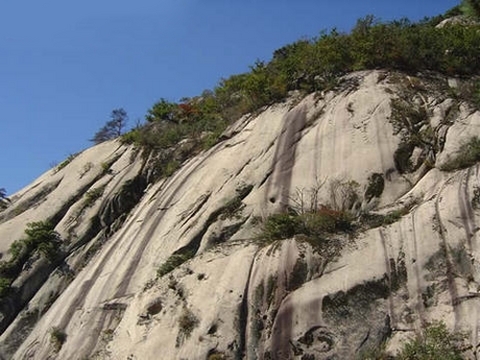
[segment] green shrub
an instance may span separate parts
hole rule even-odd
[[[445,324],[437,321],[426,327],[423,333],[404,345],[398,357],[399,360],[459,360],[463,359],[460,347],[464,337],[463,335],[450,333]]]
[[[6,296],[10,290],[11,280],[8,279],[3,277],[0,277],[0,299]]]
[[[194,328],[198,325],[199,321],[197,318],[188,308],[184,307],[183,311],[178,320],[179,324],[179,332],[182,334],[187,338],[190,336]]]
[[[56,327],[52,327],[50,331],[50,342],[53,346],[55,352],[59,352],[61,348],[65,342],[67,337],[66,333],[60,329]]]
[[[418,204],[418,199],[413,199],[400,208],[395,210],[393,210],[384,215],[368,213],[363,213],[359,220],[362,224],[368,228],[372,228],[389,225],[394,223],[400,220],[403,216],[407,215],[414,206]]]
[[[303,233],[302,228],[302,223],[297,215],[294,215],[286,213],[281,213],[279,214],[273,214],[268,217],[265,221],[263,225],[262,233],[260,235],[260,240],[267,242],[272,242],[272,241],[290,238],[299,233]]]
[[[103,194],[105,189],[105,186],[101,186],[97,188],[95,188],[90,190],[85,193],[85,198],[83,202],[83,206],[84,208],[93,206],[96,200],[100,198]]]
[[[365,199],[368,201],[375,197],[380,197],[383,192],[385,184],[384,177],[383,179],[383,174],[377,173],[373,173],[368,179],[368,184],[365,193]]]
[[[26,247],[26,251],[30,254],[37,250],[43,254],[49,260],[54,260],[60,251],[60,246],[61,242],[59,234],[54,229],[50,222],[45,221],[28,223],[25,231],[26,237],[22,240]]]
[[[478,0],[463,0],[460,6],[460,9],[463,14],[467,16],[471,17],[475,19],[480,19],[480,1]]]
[[[448,171],[452,171],[457,169],[461,169],[469,167],[477,163],[480,159],[480,137],[472,137],[468,142],[462,144],[457,154],[454,158],[447,161],[441,168],[441,170]]]
[[[296,235],[303,235],[308,242],[315,246],[321,246],[325,241],[325,237],[331,234],[350,231],[353,227],[351,217],[347,212],[334,210],[322,205],[318,210],[306,212],[301,214],[291,213],[282,213],[270,215],[263,223],[262,229],[258,237],[261,243],[270,243],[276,240],[291,238]]]
[[[475,186],[473,190],[473,197],[471,201],[472,208],[475,210],[476,210],[480,209],[480,188],[479,186]]]
[[[226,202],[226,203],[222,208],[218,210],[220,213],[220,219],[225,220],[223,219],[241,218],[241,213],[245,205],[242,200],[247,197],[253,188],[253,185],[243,184],[236,189],[236,196]]]
[[[212,353],[209,353],[207,359],[208,360],[226,360],[227,358],[225,354],[220,352],[216,352]]]
[[[28,223],[25,232],[26,236],[23,239],[14,241],[11,245],[9,251],[12,256],[11,262],[14,263],[18,261],[24,261],[30,257],[33,252],[38,251],[44,255],[48,260],[54,260],[58,254],[61,241],[59,235],[48,221],[40,221],[38,222]]]
[[[162,175],[165,177],[169,177],[175,173],[175,171],[179,169],[181,164],[177,160],[173,159],[172,159],[165,164],[162,170]]]
[[[175,148],[182,139],[195,139],[196,143],[189,155],[210,147],[217,143],[226,127],[241,116],[285,99],[290,91],[295,90],[304,93],[327,90],[338,85],[341,76],[354,70],[376,69],[380,68],[405,71],[410,73],[425,72],[436,72],[450,76],[456,75],[473,77],[480,74],[480,39],[477,26],[453,25],[441,28],[435,27],[445,16],[413,23],[406,19],[387,22],[378,21],[372,15],[360,20],[350,33],[343,33],[336,30],[321,33],[319,37],[301,40],[276,50],[270,62],[258,61],[250,67],[250,71],[221,79],[213,91],[204,91],[200,96],[184,99],[177,103],[162,98],[148,110],[145,125],[137,127],[121,137],[123,142],[140,146],[147,152]],[[426,117],[424,108],[415,108],[403,103],[402,111],[407,115],[412,125]],[[409,148],[403,148],[398,157],[400,171],[408,171]],[[460,9],[454,9],[451,13],[459,13]],[[465,3],[477,3],[469,0]]]
[[[383,219],[383,225],[388,225],[396,222],[400,220],[400,218],[409,213],[409,209],[405,207],[400,209],[392,211],[386,214],[384,218]]]
[[[346,232],[352,230],[352,217],[348,212],[335,210],[322,206],[315,212],[311,212],[300,215],[306,235],[318,235],[324,233],[331,233]]]
[[[12,282],[21,272],[25,264],[32,255],[37,252],[44,256],[50,262],[57,260],[61,250],[61,240],[59,235],[48,221],[41,221],[37,222],[28,223],[25,232],[25,237],[12,243],[8,251],[12,257],[7,261],[0,261],[0,298],[7,295]]]
[[[112,163],[110,162],[103,162],[101,163],[102,173],[105,174],[111,173],[111,169]]]

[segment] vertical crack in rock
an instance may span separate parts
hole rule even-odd
[[[445,228],[440,215],[440,211],[439,207],[441,199],[441,195],[446,186],[452,178],[450,176],[442,185],[435,200],[435,216],[439,223],[438,231],[441,239],[440,249],[443,253],[445,259],[446,269],[446,276],[448,285],[448,289],[450,294],[452,307],[454,311],[455,326],[457,325],[459,317],[457,306],[458,304],[458,291],[456,287],[455,280],[454,270],[453,266],[450,252],[448,246],[448,242],[446,238],[445,232]]]
[[[294,310],[291,304],[287,302],[288,297],[285,297],[278,306],[279,311],[275,317],[274,324],[272,327],[271,344],[271,350],[273,357],[279,359],[283,358],[287,359],[290,355],[291,346],[290,342],[292,335],[292,329]]]
[[[390,295],[388,298],[389,309],[389,313],[391,321],[392,326],[396,328],[396,318],[395,309],[393,301],[393,297],[391,294],[393,290],[392,281],[392,275],[393,277],[392,270],[390,264],[390,258],[386,244],[385,235],[380,227],[379,232],[380,238],[382,243],[382,247],[384,252],[385,266],[387,273],[388,279],[388,283],[390,290]]]
[[[469,168],[464,175],[464,180],[459,182],[458,192],[459,206],[461,218],[465,232],[465,234],[469,251],[472,252],[473,248],[472,240],[473,234],[474,229],[476,228],[475,223],[474,213],[469,196],[469,181],[471,174],[472,168]]]
[[[248,306],[249,301],[248,294],[254,266],[255,266],[255,260],[259,250],[257,250],[252,258],[252,262],[250,266],[248,275],[239,311],[239,333],[240,339],[238,350],[236,355],[235,353],[235,359],[240,360],[245,359],[246,351],[247,336],[248,316]]]
[[[473,254],[475,254],[475,245],[472,241],[477,227],[475,221],[475,216],[473,207],[469,197],[469,181],[472,174],[472,168],[468,168],[465,174],[464,181],[459,182],[458,192],[459,206],[461,218],[465,232],[466,240],[468,251],[474,261]],[[478,345],[478,311],[474,311],[470,316],[475,318],[470,323],[472,324],[471,339],[472,344]],[[478,277],[474,275],[475,269],[473,265],[471,269],[473,281],[477,280]],[[478,174],[479,165],[477,163],[476,168]],[[475,356],[478,350],[476,347],[475,352]],[[475,299],[478,307],[478,299]]]
[[[416,261],[418,258],[418,245],[416,236],[415,221],[415,216],[416,210],[413,210],[411,214],[410,214],[412,230],[412,240],[413,246],[412,253],[413,251],[412,258],[416,260],[412,265],[415,276],[416,282],[416,307],[420,322],[420,323],[423,328],[426,324],[424,303],[422,297],[422,279],[420,275],[421,271],[419,268],[418,262]]]
[[[285,207],[288,203],[292,178],[292,172],[295,161],[296,149],[301,136],[301,131],[305,128],[306,122],[306,111],[303,105],[294,109],[286,114],[283,123],[283,127],[274,154],[272,167],[273,169],[273,176],[268,179],[265,194],[265,204],[271,198],[275,203],[279,199],[280,206]],[[270,190],[273,186],[273,191]]]

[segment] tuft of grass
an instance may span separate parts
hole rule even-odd
[[[105,188],[105,186],[100,186],[100,187],[92,189],[86,192],[85,197],[83,204],[84,208],[91,207],[95,202],[97,200],[103,195]]]
[[[186,251],[185,253],[181,253],[173,254],[161,265],[157,271],[157,277],[162,277],[167,274],[169,273],[182,264],[194,256],[194,252],[192,251]]]
[[[179,332],[181,333],[187,338],[190,336],[194,328],[198,325],[199,321],[198,319],[188,308],[184,307],[183,311],[178,320],[179,328]]]
[[[76,158],[79,154],[80,153],[73,153],[75,154],[71,154],[62,162],[55,168],[55,174],[64,168]]]

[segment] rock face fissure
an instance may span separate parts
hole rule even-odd
[[[480,136],[480,113],[458,97],[452,100],[447,79],[420,77],[385,71],[366,71],[346,75],[337,89],[303,97],[294,97],[244,117],[227,129],[217,145],[186,160],[169,178],[155,179],[155,153],[148,156],[116,141],[104,142],[71,158],[13,196],[0,221],[0,249],[5,261],[0,267],[2,280],[0,292],[0,358],[11,359],[157,359],[160,351],[163,359],[208,359],[212,358],[318,360],[355,358],[366,351],[384,346],[386,352],[394,356],[408,338],[438,319],[450,329],[468,333],[465,359],[478,358],[478,308],[480,304],[479,265],[480,164],[460,165],[466,143]],[[63,242],[61,257],[51,263],[37,251],[17,268],[8,268],[9,247],[20,238],[28,222],[52,221]],[[299,205],[323,209],[281,218],[268,216]],[[331,229],[331,221],[345,221],[342,215],[354,224],[349,232],[333,233],[315,229]],[[283,238],[286,230],[292,238],[260,243],[267,230]]]

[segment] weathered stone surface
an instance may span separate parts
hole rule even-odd
[[[0,350],[5,357],[43,359],[51,357],[62,359],[100,358],[111,359],[205,359],[210,355],[251,359],[348,359],[385,341],[393,353],[405,338],[435,319],[444,320],[451,329],[466,331],[475,350],[478,343],[478,238],[479,208],[473,201],[480,178],[479,165],[449,173],[438,170],[472,135],[480,136],[480,114],[462,103],[454,113],[450,110],[456,103],[439,89],[418,91],[412,85],[426,80],[378,71],[349,74],[336,90],[279,103],[238,121],[225,133],[225,141],[186,161],[171,177],[149,185],[141,199],[139,194],[147,184],[141,177],[145,163],[129,148],[110,142],[87,150],[57,173],[51,171],[13,197],[12,211],[26,196],[58,183],[43,202],[0,224],[1,249],[4,254],[12,242],[21,236],[25,223],[61,213],[56,229],[70,244],[65,264],[55,270],[0,337]],[[355,233],[332,235],[339,252],[319,252],[300,235],[261,246],[258,241],[259,219],[284,209],[307,204],[313,190],[318,191],[318,202],[338,209],[345,205],[355,215],[368,212],[385,215],[396,209],[408,209],[395,222],[373,228],[359,223]],[[425,116],[411,130],[434,137],[408,151],[402,174],[396,166],[397,148],[413,134],[395,128],[411,121],[392,107],[392,99],[402,98]],[[173,254],[192,257],[159,279],[157,270]],[[85,207],[80,192],[105,185],[104,195],[90,207]],[[347,205],[339,193],[346,182],[360,195],[357,201]],[[51,328],[60,329],[67,337],[57,354],[51,343]],[[134,198],[118,197],[125,185],[140,181]],[[108,172],[100,172],[101,162],[114,161]],[[58,211],[73,195],[75,199],[63,213]],[[90,162],[95,165],[79,179],[79,173]],[[114,219],[135,204],[117,225]]]

